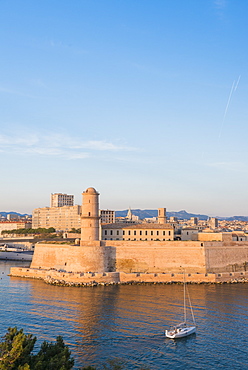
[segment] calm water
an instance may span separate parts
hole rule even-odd
[[[247,317],[248,305],[248,284],[222,285],[190,285],[189,290],[198,326],[197,335],[175,341],[164,338],[164,329],[181,319],[183,315],[182,309],[183,289],[182,285],[171,285],[117,286],[86,288],[74,288],[49,286],[40,281],[7,277],[10,266],[23,264],[3,261],[0,265],[0,335],[3,336],[9,326],[17,326],[24,329],[25,333],[32,333],[38,337],[38,346],[44,340],[53,341],[57,335],[62,335],[65,341],[69,345],[76,362],[75,368],[88,365],[97,365],[105,363],[107,359],[120,358],[127,360],[126,369],[139,369],[142,365],[154,369],[248,369],[248,321]]]

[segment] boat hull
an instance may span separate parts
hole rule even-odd
[[[171,339],[176,339],[188,336],[196,332],[196,327],[194,326],[189,326],[191,327],[186,327],[179,330],[166,330],[165,332],[165,336]]]

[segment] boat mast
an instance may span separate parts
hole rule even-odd
[[[187,288],[187,293],[190,307],[192,318],[194,325],[196,325],[196,324],[195,320],[192,306],[189,293],[188,289]]]
[[[186,324],[186,285],[185,274],[185,270],[184,272],[184,321]]]

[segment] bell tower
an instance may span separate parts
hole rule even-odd
[[[158,215],[157,219],[159,224],[165,224],[167,219],[166,216],[166,208],[158,208]]]
[[[99,212],[99,194],[92,186],[82,193],[83,200],[82,198],[81,228],[81,242],[90,242],[99,241],[99,219],[100,221]]]

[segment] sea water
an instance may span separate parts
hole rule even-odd
[[[57,335],[63,336],[65,343],[69,346],[75,361],[75,369],[90,365],[95,366],[99,369],[111,359],[119,359],[125,362],[125,369],[186,369],[248,369],[248,284],[196,284],[188,286],[197,326],[197,333],[175,341],[164,337],[164,329],[183,320],[183,286],[179,284],[167,285],[125,285],[90,287],[60,287],[48,285],[38,280],[8,277],[10,266],[24,265],[23,263],[1,261],[0,266],[0,336],[4,335],[9,327],[23,328],[25,333],[30,333],[37,336],[37,349],[44,340],[54,341]]]

